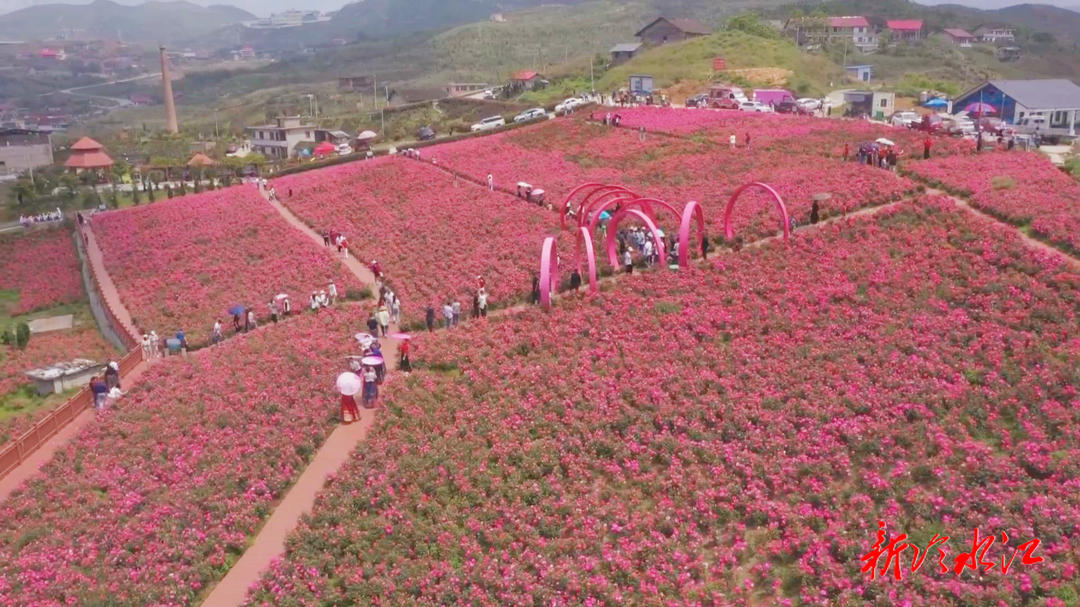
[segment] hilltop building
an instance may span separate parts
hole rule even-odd
[[[85,170],[96,171],[107,169],[113,165],[114,161],[104,151],[104,146],[96,141],[84,136],[70,147],[71,155],[65,163],[65,167],[77,173]]]
[[[626,43],[618,44],[610,49],[611,59],[611,65],[615,66],[630,60],[644,47],[643,43]]]
[[[636,33],[635,37],[639,38],[644,44],[659,45],[669,42],[677,42],[693,38],[713,34],[712,30],[697,20],[691,19],[680,19],[664,17],[659,17]]]
[[[49,133],[35,130],[21,129],[5,129],[0,131],[0,175],[4,175],[21,173],[30,169],[53,165],[53,152]]]
[[[978,26],[974,32],[981,42],[994,44],[1001,43],[1010,44],[1016,42],[1015,29],[1007,25],[995,24],[986,24]]]
[[[924,22],[921,20],[889,20],[886,25],[891,34],[893,42],[898,42],[902,41],[911,42],[922,40],[924,37]]]
[[[959,111],[973,103],[984,103],[992,106],[998,111],[995,115],[1010,124],[1015,124],[1027,116],[1039,115],[1047,118],[1047,134],[1068,135],[1075,136],[1077,125],[1080,121],[1080,87],[1066,79],[1042,79],[1038,80],[989,80],[964,93],[955,100],[953,107]]]

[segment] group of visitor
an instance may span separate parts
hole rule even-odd
[[[526,182],[517,182],[517,197],[523,199],[527,202],[535,204],[538,206],[544,206],[544,202],[546,194],[544,190],[537,188]]]
[[[348,259],[349,255],[348,242],[347,237],[343,234],[334,229],[324,229],[319,232],[326,248],[336,247],[338,253],[342,255],[344,259]]]
[[[56,210],[29,216],[20,216],[19,222],[24,227],[28,227],[31,225],[62,221],[63,219],[63,214],[59,207]]]
[[[183,329],[178,329],[173,339],[163,339],[154,331],[142,334],[141,339],[141,346],[143,353],[143,359],[149,360],[163,357],[171,352],[174,354],[186,354],[188,347],[188,343],[186,339],[186,334]]]
[[[93,397],[93,405],[96,410],[101,411],[111,402],[115,402],[119,398],[125,394],[121,388],[119,371],[119,367],[116,362],[112,361],[108,363],[102,376],[96,376],[91,378],[89,386]]]
[[[337,303],[339,297],[339,293],[335,281],[329,281],[326,289],[312,291],[309,300],[309,306],[312,311],[317,311],[321,308],[327,308]],[[286,298],[285,303],[289,302]]]

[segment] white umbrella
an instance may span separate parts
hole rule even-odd
[[[336,387],[340,394],[347,396],[352,396],[360,392],[363,386],[363,381],[357,374],[350,372],[344,372],[339,375],[336,381]]]
[[[540,196],[544,194],[546,192],[542,189],[534,189],[532,193],[535,196]]]
[[[277,300],[286,299],[290,296],[287,294],[282,293],[275,296],[276,301]]]
[[[374,338],[372,337],[370,333],[357,333],[354,337],[362,344],[360,345],[366,346],[372,342]]]
[[[517,185],[517,187],[521,188],[525,188],[530,187],[530,184],[529,184],[525,182],[518,182]]]
[[[378,134],[372,131],[368,130],[360,133],[357,137],[358,140],[364,140],[377,138]]]
[[[880,138],[875,141],[881,145],[892,146],[896,144],[892,141],[888,139],[884,138]]]

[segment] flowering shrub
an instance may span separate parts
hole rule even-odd
[[[1080,183],[1056,168],[1041,154],[1034,152],[1011,152],[961,156],[926,162],[911,163],[906,166],[913,174],[934,184],[967,197],[977,207],[1004,220],[1020,226],[1030,226],[1032,233],[1059,247],[1074,254],[1080,254]]]
[[[325,251],[289,225],[252,187],[235,187],[95,216],[92,223],[105,259],[106,267],[133,319],[141,330],[171,335],[178,329],[184,329],[191,344],[210,341],[214,320],[227,318],[227,310],[236,304],[254,306],[259,317],[268,315],[267,303],[279,292],[291,294],[294,309],[303,309],[312,290],[325,289],[329,280],[335,280],[340,293],[360,287],[359,282]]]
[[[416,340],[416,372],[390,390],[385,416],[288,542],[289,550],[249,597],[251,605],[684,605],[847,605],[1036,604],[1075,587],[1080,465],[1079,275],[1060,260],[1027,249],[1015,236],[936,199],[810,232],[789,246],[773,245],[718,257],[707,270],[636,274],[595,298],[562,299],[551,315],[531,308],[510,318]],[[1026,572],[944,575],[926,566],[902,584],[860,573],[860,558],[873,544],[878,519],[924,548],[934,533],[951,535],[950,556],[969,549],[972,529],[1040,540],[1044,562]]]
[[[78,326],[71,331],[57,331],[33,335],[25,350],[0,345],[0,395],[7,394],[19,386],[33,382],[23,372],[76,358],[84,358],[104,363],[119,355],[109,346],[93,324]],[[46,414],[48,410],[40,410],[31,415],[17,415],[0,421],[0,444],[17,437],[31,427],[36,420]]]
[[[337,230],[348,237],[350,248],[364,263],[376,259],[401,299],[406,322],[423,322],[425,307],[431,303],[439,311],[448,298],[459,298],[464,308],[470,308],[478,274],[485,276],[491,304],[502,305],[527,295],[531,288],[531,278],[537,267],[544,235],[558,229],[557,218],[545,210],[453,177],[436,168],[404,158],[382,158],[293,175],[274,181],[277,192],[295,192],[281,201],[316,230]]]
[[[344,368],[342,356],[354,350],[355,310],[342,305],[244,335],[184,360],[177,357],[155,364],[119,403],[85,428],[23,488],[0,505],[0,605],[194,605],[201,589],[220,578],[246,547],[246,543],[331,430],[339,410],[333,379]]]
[[[10,315],[16,316],[62,304],[76,302],[84,297],[77,257],[72,235],[67,229],[54,229],[34,230],[24,235],[0,235],[0,291],[12,291],[18,294],[16,301],[7,311]]]

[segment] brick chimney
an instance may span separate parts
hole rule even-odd
[[[166,129],[173,133],[178,133],[178,124],[176,111],[172,89],[168,61],[165,46],[159,46],[163,87],[163,91],[166,113]]]

